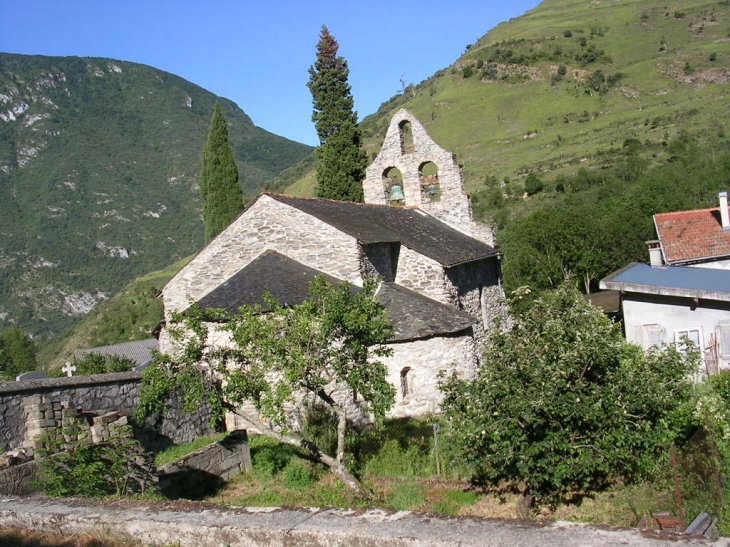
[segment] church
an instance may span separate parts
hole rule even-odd
[[[394,354],[383,359],[388,369],[388,378],[397,390],[396,402],[387,415],[392,418],[421,416],[439,412],[438,372],[446,371],[469,377],[475,372],[487,329],[506,313],[502,288],[499,252],[495,249],[491,227],[473,221],[469,200],[455,156],[437,145],[414,116],[402,108],[392,119],[381,151],[368,168],[363,185],[365,203],[299,198],[264,192],[161,290],[167,321],[171,312],[187,309],[193,301],[203,308],[222,308],[235,312],[241,305],[263,304],[262,295],[269,291],[281,304],[292,305],[307,299],[309,282],[318,274],[335,284],[345,281],[359,287],[368,278],[379,279],[376,297],[385,307],[395,333],[388,343]],[[171,344],[163,329],[160,338],[160,350],[166,352]]]

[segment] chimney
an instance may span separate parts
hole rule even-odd
[[[645,241],[649,252],[650,262],[650,266],[654,267],[663,266],[662,252],[659,240],[653,240],[649,241]]]
[[[723,230],[730,229],[730,220],[728,212],[728,207],[727,192],[724,191],[719,193],[719,204],[721,219],[721,225]]]

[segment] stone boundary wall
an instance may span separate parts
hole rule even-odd
[[[223,439],[209,445],[161,467],[157,470],[159,478],[158,486],[163,494],[168,497],[174,499],[182,497],[189,498],[196,498],[201,496],[201,492],[216,488],[232,477],[242,472],[248,472],[251,468],[251,461],[247,433],[244,429],[231,433]]]
[[[31,417],[27,410],[40,397],[54,408],[54,403],[59,409],[62,404],[98,414],[117,412],[124,416],[132,416],[139,403],[142,372],[129,372],[0,383],[0,453],[22,447],[27,438],[28,424],[38,417]],[[164,416],[159,431],[153,428],[153,420],[134,425],[135,436],[147,449],[158,449],[171,444],[187,442],[214,432],[209,425],[210,409],[203,405],[197,413],[187,414],[183,412],[180,404],[175,406]]]

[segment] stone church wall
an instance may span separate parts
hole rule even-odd
[[[417,118],[405,109],[401,109],[393,116],[380,152],[373,162],[367,169],[363,187],[365,203],[389,205],[388,195],[384,182],[384,175],[391,168],[396,168],[402,175],[402,188],[405,198],[405,206],[415,206],[459,230],[490,245],[494,244],[493,231],[489,226],[473,222],[470,200],[465,191],[461,170],[453,154],[442,148],[433,141]],[[424,193],[423,188],[432,182],[436,182],[439,188],[440,199],[433,200]],[[438,169],[437,177],[422,177],[422,167],[431,161]],[[409,125],[412,136],[413,150],[406,149],[404,138],[404,124]]]
[[[436,261],[412,250],[405,246],[401,246],[398,267],[395,279],[396,283],[444,304],[453,304],[453,298],[449,291],[444,278],[443,266]]]
[[[389,418],[420,417],[439,413],[443,396],[438,387],[438,375],[442,370],[449,374],[454,372],[461,377],[470,378],[475,374],[477,364],[475,343],[469,330],[457,335],[425,339],[388,345],[394,349],[393,355],[382,359],[388,369],[388,380],[396,389],[396,402],[386,415]]]
[[[356,240],[320,220],[297,209],[284,204],[266,195],[262,195],[250,208],[198,254],[195,258],[173,278],[163,290],[164,305],[166,314],[174,310],[182,310],[201,298],[231,277],[265,251],[272,249],[305,265],[360,285],[360,250]]]

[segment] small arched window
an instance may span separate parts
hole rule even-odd
[[[415,151],[415,147],[414,143],[412,130],[410,122],[405,120],[399,124],[400,134],[401,154],[407,154],[411,153]]]
[[[409,378],[409,374],[412,368],[409,367],[404,367],[401,371],[400,375],[401,381],[401,394],[404,399],[412,392],[412,387],[410,384],[411,378]]]

